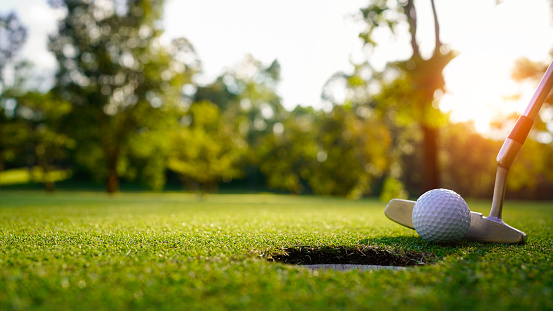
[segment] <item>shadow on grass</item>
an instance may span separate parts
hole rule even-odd
[[[422,238],[413,236],[409,237],[402,236],[396,237],[385,236],[361,240],[359,243],[363,245],[373,245],[388,249],[397,249],[409,251],[415,250],[430,254],[431,261],[438,261],[447,256],[455,254],[462,254],[463,257],[475,257],[477,258],[485,255],[490,252],[497,251],[498,248],[506,249],[523,247],[523,244],[488,243],[484,242],[463,240],[453,243],[446,243],[438,244],[426,242]]]
[[[424,247],[429,244],[419,237],[411,236],[400,236],[396,237],[384,236],[385,237],[380,237],[365,239],[359,241],[360,244],[369,245],[381,245],[381,244],[393,247],[406,248],[417,248]]]

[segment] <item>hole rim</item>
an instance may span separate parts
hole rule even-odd
[[[431,264],[436,260],[436,256],[432,253],[409,250],[397,250],[368,245],[346,246],[342,245],[334,246],[320,246],[301,245],[290,247],[281,247],[279,252],[267,255],[266,259],[271,262],[277,262],[286,264],[299,266],[318,265],[346,265],[369,266],[396,267],[409,267],[422,266]]]

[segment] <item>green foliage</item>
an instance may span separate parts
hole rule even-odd
[[[373,47],[378,45],[374,38],[374,33],[376,29],[383,28],[387,29],[393,33],[395,33],[398,25],[405,21],[405,17],[403,15],[403,8],[400,2],[396,2],[383,0],[374,0],[369,3],[367,7],[359,9],[366,24],[367,28],[358,35],[363,40],[365,44]]]
[[[438,128],[447,124],[449,116],[441,112],[438,107],[439,98],[435,98],[436,91],[445,92],[445,81],[444,83],[442,72],[446,65],[456,56],[452,51],[445,54],[439,53],[426,60],[416,56],[406,61],[390,63],[388,70],[391,70],[397,77],[389,81],[386,78],[381,80],[380,94],[376,94],[375,99],[377,103],[377,109],[383,113],[392,113],[397,119],[398,125],[403,126],[413,122],[434,128]]]
[[[443,46],[440,40],[439,25],[434,4],[434,0],[430,0],[434,14],[434,30],[435,44],[433,54],[425,59],[421,54],[417,38],[418,21],[417,16],[417,8],[412,0],[404,1],[383,1],[378,0],[370,2],[366,8],[360,9],[366,29],[360,35],[367,47],[372,48],[379,44],[375,39],[375,32],[386,30],[391,31],[397,38],[401,35],[394,32],[402,26],[407,26],[409,30],[412,55],[408,59],[388,63],[384,71],[380,72],[375,70],[368,61],[357,65],[354,71],[359,72],[363,70],[371,72],[371,76],[365,85],[372,86],[372,92],[367,94],[370,100],[366,101],[381,115],[390,127],[403,127],[412,123],[417,124],[422,134],[420,144],[423,154],[420,158],[422,162],[419,166],[421,170],[420,189],[427,190],[440,187],[440,178],[438,155],[439,128],[447,123],[448,116],[443,114],[438,108],[439,98],[436,94],[445,92],[445,84],[442,72],[446,65],[455,57],[455,53]],[[357,79],[353,79],[353,85],[363,85]],[[349,77],[358,77],[355,73]]]
[[[235,128],[246,141],[251,150],[255,150],[260,142],[263,136],[271,132],[273,127],[280,119],[287,114],[281,103],[281,100],[276,91],[276,88],[280,79],[280,65],[276,60],[267,66],[249,55],[234,68],[223,74],[223,80],[229,92],[235,95],[231,101],[227,101],[225,106],[221,107],[225,118],[229,122],[235,124]],[[251,161],[255,161],[255,152],[250,152]]]
[[[265,156],[260,153],[266,137],[272,135],[274,127],[283,122],[287,118],[288,113],[281,104],[281,100],[276,90],[280,77],[280,65],[276,60],[267,66],[250,55],[233,67],[227,70],[212,83],[206,86],[199,86],[194,98],[196,102],[207,100],[218,106],[223,120],[228,131],[235,135],[239,135],[242,141],[246,143],[245,150],[241,160],[242,165],[241,169],[245,172],[248,183],[252,185],[262,183],[256,173],[266,159],[260,159]],[[242,145],[237,147],[241,149]]]
[[[126,167],[118,167],[120,175],[125,177],[129,180],[138,180],[149,189],[156,191],[162,191],[166,182],[166,168],[167,156],[171,147],[170,142],[171,131],[174,127],[170,119],[161,126],[156,126],[155,128],[143,129],[131,140],[125,157]]]
[[[103,154],[98,160],[103,164],[103,170],[93,166],[88,168],[91,173],[104,173],[107,178],[107,190],[112,193],[118,190],[118,168],[122,159],[128,152],[129,144],[141,131],[154,129],[166,119],[171,117],[169,113],[181,104],[181,90],[184,84],[190,83],[192,74],[198,70],[199,62],[195,59],[190,63],[182,63],[183,55],[194,55],[194,50],[186,39],[176,40],[168,47],[161,44],[160,38],[162,31],[159,26],[164,1],[137,0],[120,3],[114,1],[98,2],[80,1],[51,1],[51,6],[66,8],[67,14],[59,25],[58,33],[50,37],[49,47],[57,59],[59,66],[55,90],[73,105],[68,128],[78,143],[76,153],[88,153],[90,149],[101,149]]]
[[[534,121],[533,128],[520,153],[514,162],[510,170],[510,177],[508,181],[508,189],[534,197],[541,197],[540,193],[548,192],[553,182],[553,137],[552,130],[553,121],[551,117],[553,98],[552,92],[545,100],[544,105]],[[512,78],[520,82],[528,81],[537,84],[547,69],[548,63],[536,62],[532,61],[526,58],[521,58],[516,61],[512,74]],[[514,116],[505,120],[496,120],[495,125],[501,129],[505,124],[512,125],[518,116]]]
[[[441,141],[443,148],[441,154],[444,174],[442,176],[445,188],[453,189],[464,197],[490,198],[493,192],[497,163],[495,159],[503,141],[495,140],[484,137],[477,133],[471,123],[458,123],[443,127]],[[534,198],[546,198],[553,181],[553,157],[551,145],[538,142],[532,134],[526,141],[522,149],[510,169],[507,181],[507,197],[511,197],[523,199]],[[504,125],[513,123],[505,121]]]
[[[48,191],[54,190],[54,180],[50,178],[50,171],[54,169],[53,165],[66,158],[68,149],[72,148],[74,141],[62,132],[63,120],[71,111],[71,105],[52,92],[46,93],[25,89],[25,84],[28,79],[25,74],[32,66],[26,62],[20,62],[14,69],[11,79],[12,83],[8,88],[4,89],[0,101],[0,171],[3,170],[4,160],[16,167],[25,165],[30,166],[39,165],[43,171],[43,180]]]
[[[21,23],[15,13],[10,13],[5,16],[0,15],[0,173],[4,170],[5,163],[14,160],[21,152],[25,143],[26,136],[25,125],[21,122],[17,116],[17,102],[12,97],[13,93],[19,91],[20,84],[19,75],[26,63],[19,60],[18,55],[27,38],[27,30]],[[12,75],[8,76],[8,69],[12,69]]]
[[[19,118],[15,117],[17,104],[16,100],[12,98],[6,98],[4,97],[0,99],[0,171],[3,170],[5,162],[14,162],[18,160],[24,151],[28,135],[28,129],[25,123]]]
[[[320,130],[317,139],[321,149],[326,155],[325,160],[318,159],[320,163],[313,171],[308,181],[315,193],[340,195],[352,198],[359,198],[370,193],[372,184],[375,178],[382,176],[389,166],[388,153],[391,141],[390,133],[384,125],[375,118],[363,119],[356,115],[355,111],[342,106],[335,106],[329,116],[321,121]]]
[[[246,144],[239,135],[233,132],[228,123],[225,123],[221,116],[219,109],[215,104],[206,101],[193,104],[185,118],[189,118],[191,125],[179,128],[171,133],[171,147],[168,158],[168,168],[182,175],[183,179],[192,179],[204,185],[211,184],[221,181],[229,181],[242,175],[239,165],[245,153]]]
[[[360,117],[353,111],[347,107],[335,106],[332,112],[325,114],[320,112],[314,113],[313,109],[296,108],[273,135],[268,135],[260,149],[260,169],[267,177],[268,182],[271,187],[286,189],[294,193],[302,193],[306,183],[314,193],[345,196],[351,198],[359,198],[370,193],[375,178],[379,177],[387,170],[389,163],[387,155],[391,142],[391,138],[385,126],[375,118],[365,119]]]
[[[64,118],[70,113],[72,108],[70,104],[51,92],[45,94],[29,91],[22,95],[15,98],[17,102],[19,115],[26,128],[27,135],[26,140],[34,150],[33,154],[36,162],[42,169],[43,173],[45,186],[48,191],[54,191],[54,180],[50,176],[50,171],[54,169],[53,165],[67,157],[68,150],[73,148],[76,142],[63,132]]]
[[[286,119],[281,123],[277,123],[273,128],[273,133],[265,136],[263,142],[257,150],[260,169],[266,177],[268,185],[272,188],[280,189],[284,189],[296,194],[302,193],[305,189],[304,182],[310,178],[317,162],[317,156],[326,158],[326,154],[318,145],[316,137],[318,131],[316,119],[317,115],[312,108],[308,108],[296,107]]]
[[[507,184],[508,189],[514,191],[520,191],[531,196],[537,194],[539,186],[549,188],[553,183],[553,150],[550,144],[539,143],[533,139],[527,139],[519,155],[518,155],[510,169]]]
[[[497,166],[496,157],[502,142],[483,137],[476,132],[472,124],[468,123],[449,124],[448,126],[442,128],[441,142],[442,148],[441,153],[441,157],[444,173],[442,177],[444,188],[453,189],[464,197],[472,197],[489,198],[492,196],[495,179],[495,175]],[[509,180],[516,178],[511,175]]]
[[[14,85],[14,81],[13,77],[8,77],[6,74],[6,69],[10,67],[17,67],[18,59],[18,54],[22,48],[27,38],[27,29],[21,22],[15,13],[11,12],[4,16],[0,14],[0,94],[1,94]]]
[[[387,177],[384,181],[383,187],[382,191],[380,195],[380,200],[383,202],[388,202],[393,199],[408,199],[408,192],[404,188],[402,183],[398,180],[391,177]]]
[[[54,90],[44,93],[28,89],[31,65],[17,56],[26,38],[25,28],[14,15],[0,16],[0,63],[0,169],[40,165],[47,176],[59,167],[70,167],[76,176],[106,182],[108,191],[117,192],[119,178],[140,182],[155,191],[163,190],[169,170],[180,176],[186,185],[197,184],[215,188],[218,183],[243,178],[242,184],[258,188],[269,187],[295,193],[310,193],[360,198],[382,188],[381,198],[404,197],[406,189],[414,195],[430,184],[450,187],[466,196],[489,197],[495,169],[494,157],[500,143],[477,135],[467,124],[450,125],[448,116],[437,108],[445,87],[442,70],[456,55],[440,42],[439,27],[435,28],[436,45],[432,55],[421,56],[417,40],[417,11],[413,0],[395,1],[373,0],[360,10],[360,16],[366,28],[359,35],[369,52],[380,43],[376,40],[378,33],[390,33],[400,39],[408,28],[413,54],[407,59],[391,62],[382,70],[376,70],[369,60],[354,64],[352,73],[337,73],[329,79],[323,90],[323,99],[327,101],[324,111],[298,107],[293,112],[283,109],[277,90],[281,68],[277,60],[266,65],[249,55],[206,85],[196,85],[194,77],[201,69],[201,63],[191,43],[183,37],[166,44],[162,40],[161,20],[164,0],[101,1],[74,0],[49,0],[50,5],[64,12],[57,32],[50,37],[49,46],[59,65]],[[512,168],[507,188],[517,196],[530,195],[546,197],[553,178],[551,147],[551,107],[545,107],[523,152]],[[545,66],[523,59],[518,62],[513,76],[520,80],[540,78]],[[443,146],[438,154],[437,141]]]

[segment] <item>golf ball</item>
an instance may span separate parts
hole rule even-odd
[[[459,241],[465,236],[469,228],[471,219],[469,207],[462,197],[455,192],[447,189],[434,189],[426,192],[418,198],[413,208],[412,219],[414,227],[417,233],[425,240],[432,243],[447,243]]]

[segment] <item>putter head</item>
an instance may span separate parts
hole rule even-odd
[[[476,241],[498,243],[507,243],[512,244],[525,242],[527,237],[525,233],[508,225],[498,218],[483,217],[481,213],[471,212],[471,222],[467,233],[463,239]],[[391,220],[399,224],[409,228],[414,229],[412,218],[412,213],[415,201],[396,199],[392,199],[387,205],[385,209],[385,215]]]

